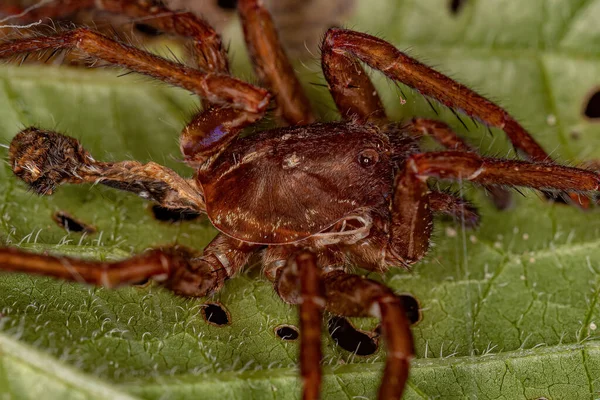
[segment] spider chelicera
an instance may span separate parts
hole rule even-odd
[[[202,297],[218,291],[226,280],[242,270],[252,255],[260,253],[266,275],[283,301],[300,305],[300,356],[304,399],[318,399],[321,379],[320,364],[321,311],[326,310],[338,316],[379,317],[388,352],[379,399],[398,399],[403,392],[413,351],[409,325],[400,298],[384,284],[347,272],[348,265],[358,265],[367,270],[381,272],[393,267],[406,267],[420,260],[428,250],[434,213],[444,213],[474,225],[479,220],[475,209],[461,198],[428,188],[427,179],[468,180],[486,186],[499,203],[507,196],[501,186],[524,186],[547,191],[569,192],[575,201],[579,193],[599,190],[599,176],[594,172],[556,164],[516,120],[500,107],[458,83],[415,60],[375,36],[338,28],[328,29],[322,43],[322,68],[336,104],[345,122],[317,123],[308,101],[279,42],[270,16],[259,0],[240,0],[238,6],[246,40],[257,74],[268,91],[229,76],[229,64],[219,36],[205,21],[190,13],[176,13],[143,0],[61,0],[31,11],[28,18],[56,17],[86,8],[96,8],[133,17],[143,17],[157,29],[192,39],[196,68],[184,66],[109,38],[85,27],[50,35],[18,39],[0,44],[0,58],[36,52],[76,49],[92,59],[108,62],[186,89],[202,97],[203,108],[182,131],[180,143],[185,162],[197,172],[188,180],[155,163],[123,162],[98,162],[73,138],[37,128],[27,128],[15,136],[10,145],[10,164],[14,173],[40,195],[51,195],[61,183],[99,183],[134,193],[167,208],[205,213],[220,232],[200,257],[177,247],[153,250],[120,262],[106,263],[30,254],[14,249],[0,249],[0,269],[27,272],[111,287],[153,279],[182,296]],[[486,124],[503,129],[515,147],[528,157],[529,161],[488,158],[480,156],[442,122],[416,118],[402,125],[389,123],[379,96],[358,60],[423,94]],[[276,116],[286,126],[239,138],[240,131],[261,119],[272,101],[276,104]],[[427,134],[446,147],[445,151],[421,152],[417,140]]]

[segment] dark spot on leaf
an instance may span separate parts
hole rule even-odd
[[[53,214],[52,218],[57,224],[68,232],[72,232],[85,233],[91,234],[96,232],[96,229],[94,227],[74,218],[74,217],[67,213],[63,211],[58,211]]]
[[[581,134],[580,132],[576,130],[571,130],[569,134],[570,138],[574,140],[578,140],[581,139]]]
[[[408,318],[411,324],[415,324],[419,321],[421,317],[420,312],[420,306],[416,298],[410,295],[404,294],[406,295],[399,295],[400,300],[401,300]]]
[[[378,343],[373,334],[370,335],[363,331],[357,329],[352,325],[350,321],[343,317],[334,316],[328,320],[328,330],[330,335],[337,344],[345,350],[352,352],[360,356],[367,356],[376,352],[378,347]]]
[[[463,8],[467,1],[468,0],[450,0],[449,3],[450,12],[454,15],[458,15]]]
[[[587,102],[584,109],[584,114],[587,118],[592,119],[600,119],[600,88],[595,88],[587,98]]]
[[[280,325],[275,328],[275,332],[277,336],[283,340],[290,341],[294,341],[298,339],[299,335],[298,330],[295,326],[287,325]]]
[[[171,209],[167,208],[157,205],[152,205],[152,211],[154,218],[160,221],[172,223],[176,223],[182,221],[189,221],[197,219],[201,214],[192,212],[188,210],[176,209]]]
[[[237,6],[237,0],[217,0],[217,4],[221,9],[228,10],[235,10]]]
[[[201,312],[204,319],[210,324],[217,326],[229,325],[231,322],[230,316],[223,306],[217,303],[207,303],[202,306]]]
[[[161,31],[150,25],[141,23],[134,23],[134,28],[138,31],[144,34],[151,36],[159,36],[163,33]]]

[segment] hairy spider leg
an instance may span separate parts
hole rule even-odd
[[[409,364],[414,353],[412,335],[410,329],[410,324],[400,298],[394,294],[392,290],[381,283],[353,274],[346,273],[338,269],[322,275],[322,279],[325,290],[325,309],[336,315],[350,317],[371,317],[380,318],[382,325],[382,331],[387,347],[387,356],[378,396],[378,400],[385,400],[400,399],[408,376]]]
[[[28,53],[46,50],[69,49],[78,49],[90,57],[106,61],[155,78],[167,83],[184,88],[216,104],[226,105],[252,113],[261,113],[266,109],[270,96],[267,91],[226,75],[222,74],[206,73],[163,58],[111,39],[87,28],[79,28],[48,37],[35,37],[5,42],[0,44],[0,58],[6,58],[21,53]]]
[[[449,150],[456,150],[468,152],[476,152],[444,122],[434,120],[419,118],[413,118],[407,125],[405,131],[410,134],[423,136],[427,135],[432,137],[440,144]],[[511,204],[511,191],[498,186],[483,185],[487,193],[489,193],[495,206],[499,209],[507,209]]]
[[[400,298],[390,289],[378,282],[353,274],[346,273],[343,262],[345,257],[342,251],[334,250],[329,254],[324,254],[320,251],[316,254],[305,252],[298,255],[293,247],[268,248],[265,258],[268,262],[266,268],[273,268],[276,272],[270,271],[274,276],[274,289],[285,303],[300,304],[301,334],[301,366],[305,400],[313,400],[318,398],[321,375],[319,362],[321,357],[321,312],[323,308],[335,315],[350,317],[373,317],[381,319],[383,333],[387,346],[388,353],[379,393],[379,400],[400,399],[408,376],[409,364],[414,352],[410,324]],[[289,257],[286,262],[282,257]]]
[[[550,191],[570,191],[579,193],[597,191],[600,186],[600,176],[592,171],[558,165],[550,162],[541,163],[518,160],[509,160],[486,158],[473,153],[457,151],[444,151],[417,154],[410,156],[403,172],[396,177],[396,191],[393,198],[391,235],[388,249],[403,262],[413,263],[421,259],[427,251],[432,225],[432,217],[426,180],[430,177],[441,179],[464,180],[487,185],[521,186]],[[550,180],[547,177],[552,175],[554,179]]]
[[[87,283],[108,287],[139,283],[143,282],[149,278],[166,279],[171,271],[179,268],[186,263],[177,251],[152,250],[120,262],[100,262],[88,261],[66,257],[57,257],[26,252],[11,248],[0,248],[0,268],[5,271],[25,272],[31,274],[44,275],[65,280]]]
[[[380,71],[390,78],[414,88],[424,95],[434,99],[449,107],[460,111],[487,124],[504,130],[515,147],[519,148],[533,160],[542,162],[549,160],[548,155],[529,133],[511,116],[500,107],[467,87],[436,71],[403,53],[391,44],[383,40],[367,34],[336,28],[332,28],[327,31],[323,42],[335,52],[348,52],[375,69]]]
[[[89,9],[96,9],[133,18],[142,19],[144,23],[166,33],[174,34],[191,39],[194,50],[194,58],[197,66],[207,72],[229,73],[228,59],[221,38],[209,24],[198,16],[190,12],[178,11],[173,11],[154,2],[135,0],[55,0],[42,6],[28,10],[0,4],[0,14],[13,15],[20,15],[19,20],[26,22],[32,22],[46,18],[62,18],[70,16],[79,11]]]
[[[315,120],[308,100],[279,41],[276,30],[270,15],[259,0],[243,0],[238,3],[238,8],[246,41],[256,73],[274,95],[277,103],[277,113],[282,120],[292,125],[311,123]],[[205,111],[198,113],[184,129],[180,138],[180,146],[186,162],[193,167],[199,168],[212,156],[219,153],[245,128],[263,117],[265,111],[251,112],[212,107],[208,107]]]
[[[97,285],[109,288],[138,283],[153,279],[177,294],[192,297],[203,297],[221,289],[225,280],[231,277],[241,270],[257,247],[236,240],[219,234],[205,249],[201,257],[185,249],[173,246],[162,249],[152,249],[142,254],[117,262],[104,262],[88,261],[65,256],[58,257],[32,253],[10,248],[0,248],[0,269],[10,271],[49,276],[66,280]]]
[[[54,18],[68,16],[79,10],[94,8],[135,18],[144,18],[144,22],[164,32],[175,34],[192,39],[197,67],[206,72],[229,73],[228,59],[220,37],[208,23],[190,12],[176,12],[150,2],[135,0],[58,0],[49,4],[30,10],[19,19],[30,21],[46,17]],[[246,40],[257,74],[276,96],[278,115],[289,124],[293,125],[310,123],[315,121],[309,102],[280,43],[272,18],[259,0],[240,1],[238,7]],[[241,113],[231,113],[207,110],[205,116],[196,115],[190,125],[184,130],[182,138],[182,151],[190,165],[195,167],[212,154],[212,150],[226,144],[245,127],[260,118]],[[205,110],[210,106],[211,100],[202,99]],[[208,148],[204,149],[202,142],[210,141]],[[11,7],[4,12],[14,12],[15,8]],[[202,124],[207,121],[211,122],[207,125]],[[215,136],[224,136],[215,140]]]
[[[218,292],[223,286],[225,281],[239,273],[248,262],[252,254],[259,250],[260,246],[243,242],[222,234],[218,234],[205,248],[201,257],[190,257],[188,268],[180,268],[169,275],[169,279],[163,284],[169,289],[180,295],[194,297],[203,297]]]
[[[333,47],[333,43],[325,37],[321,46],[321,67],[328,84],[328,88],[343,119],[356,121],[363,124],[367,122],[382,126],[389,123],[383,104],[373,84],[368,75],[357,59],[347,52]]]
[[[303,400],[315,400],[319,398],[322,377],[320,363],[322,356],[321,345],[322,310],[324,303],[324,286],[321,277],[321,270],[317,265],[317,260],[315,254],[308,252],[302,252],[296,256],[294,262],[291,267],[297,269],[298,280],[300,284],[300,297],[299,314],[301,338],[300,345],[300,365],[303,382]]]
[[[238,10],[241,20],[246,44],[253,62],[254,69],[262,83],[266,85],[274,95],[277,103],[277,114],[286,122],[291,125],[302,125],[316,122],[308,99],[279,40],[278,34],[270,14],[263,5],[262,0],[238,0]]]
[[[20,132],[13,139],[9,147],[9,162],[13,173],[29,185],[39,195],[51,195],[59,185],[64,183],[79,184],[87,183],[94,184],[99,183],[121,190],[132,192],[145,199],[153,201],[166,208],[196,212],[206,212],[202,190],[193,179],[184,179],[170,169],[153,162],[143,164],[137,161],[105,162],[96,161],[89,152],[84,149],[76,139],[54,132],[31,127]]]

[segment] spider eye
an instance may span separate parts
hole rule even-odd
[[[376,150],[370,149],[366,149],[361,152],[358,157],[358,161],[361,166],[366,168],[374,166],[378,161],[379,159],[379,155]]]

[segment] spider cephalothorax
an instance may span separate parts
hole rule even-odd
[[[320,233],[346,217],[362,209],[382,208],[389,199],[393,182],[391,159],[391,146],[387,137],[374,127],[349,123],[327,123],[272,130],[238,140],[228,147],[209,165],[200,169],[197,179],[204,194],[208,216],[215,227],[230,236],[243,241],[260,244],[290,244]]]
[[[238,6],[247,42],[259,77],[268,91],[230,77],[227,58],[219,37],[206,22],[191,13],[176,13],[142,0],[60,0],[32,11],[28,17],[53,16],[93,7],[144,19],[158,30],[190,37],[195,50],[196,68],[187,67],[118,42],[86,28],[31,38],[24,38],[0,44],[0,58],[48,50],[77,49],[93,59],[103,60],[187,89],[201,96],[204,107],[183,130],[180,140],[183,157],[196,174],[188,180],[155,163],[97,161],[73,138],[31,127],[16,135],[10,146],[10,162],[14,173],[40,194],[50,194],[62,183],[99,183],[135,193],[166,208],[205,213],[220,232],[200,257],[178,248],[157,249],[118,263],[99,263],[29,254],[12,249],[0,249],[0,267],[108,286],[131,284],[151,278],[183,296],[204,296],[220,289],[226,280],[243,269],[252,255],[261,255],[265,273],[283,301],[300,305],[301,340],[300,353],[305,399],[319,397],[321,310],[342,316],[373,316],[382,319],[381,331],[387,343],[388,355],[379,394],[380,399],[398,399],[403,391],[413,350],[409,326],[400,298],[384,285],[348,272],[351,264],[376,272],[417,262],[428,252],[433,213],[444,213],[472,225],[478,221],[475,209],[459,197],[429,188],[428,178],[472,181],[487,187],[500,204],[506,194],[498,186],[526,186],[538,189],[578,193],[598,190],[600,179],[595,172],[558,165],[506,111],[464,86],[407,56],[385,41],[366,34],[335,28],[326,31],[322,47],[322,67],[337,108],[349,122],[317,123],[308,102],[281,47],[270,16],[258,0],[240,0]],[[438,101],[488,125],[504,129],[514,146],[523,152],[530,161],[487,158],[479,156],[443,123],[416,118],[403,125],[389,125],[380,98],[358,60]],[[275,101],[278,119],[291,127],[273,129],[239,138],[240,131],[262,118],[271,100]],[[424,135],[430,135],[448,150],[421,153],[417,140]]]

